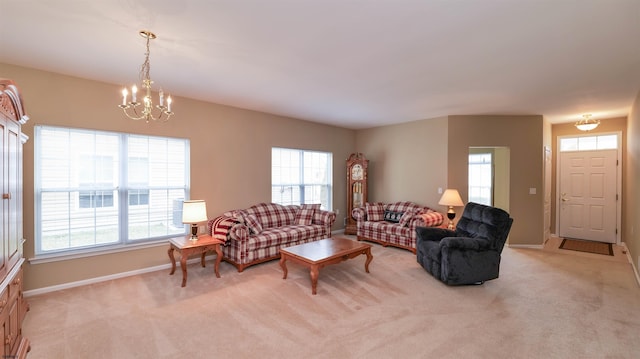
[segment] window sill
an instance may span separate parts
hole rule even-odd
[[[106,248],[74,251],[69,251],[61,253],[39,255],[28,259],[30,264],[42,264],[52,262],[63,261],[89,257],[97,256],[142,249],[163,246],[167,245],[169,239],[161,239],[153,241],[137,244],[120,245],[105,247]]]

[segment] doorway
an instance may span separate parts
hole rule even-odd
[[[510,151],[509,147],[469,147],[468,177],[468,201],[484,204],[500,208],[509,211],[510,181]]]
[[[618,228],[620,228],[621,196],[620,134],[610,134],[588,135],[576,137],[559,137],[559,149],[557,195],[557,219],[560,238],[572,238],[611,243],[619,243],[620,239]]]

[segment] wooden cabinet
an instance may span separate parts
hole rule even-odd
[[[367,193],[368,161],[362,153],[352,153],[346,162],[347,174],[347,213],[346,211],[347,221],[345,227],[345,234],[356,235],[356,221],[352,215],[352,210],[355,208],[364,206],[367,200]]]
[[[21,127],[28,119],[24,112],[20,94],[15,84],[10,80],[0,79],[0,147],[2,147],[2,156],[0,156],[0,171],[2,178],[2,197],[0,235],[0,331],[4,345],[3,358],[25,358],[30,348],[29,342],[22,334],[22,322],[29,308],[23,296],[23,277],[22,266],[24,262],[23,253],[23,235],[22,210],[23,206],[22,167],[22,148],[28,137],[21,133]]]

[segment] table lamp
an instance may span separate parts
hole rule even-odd
[[[191,224],[191,240],[196,242],[198,238],[197,236],[198,228],[197,224],[203,222],[207,220],[206,205],[204,200],[192,200],[188,201],[183,201],[183,213],[182,222],[186,224]]]
[[[438,204],[448,206],[447,218],[449,219],[449,224],[447,228],[453,230],[454,226],[453,220],[454,220],[456,214],[453,207],[456,206],[462,206],[464,205],[460,196],[457,190],[453,189],[446,189],[438,203]]]

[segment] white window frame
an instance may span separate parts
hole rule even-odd
[[[62,257],[90,255],[105,252],[125,250],[143,245],[152,245],[160,242],[165,243],[167,238],[184,235],[188,232],[189,227],[181,223],[181,202],[189,198],[190,188],[190,143],[188,139],[143,135],[52,126],[35,126],[34,187],[35,243],[35,260]],[[46,134],[54,131],[77,135],[92,135],[98,138],[109,138],[118,144],[108,148],[117,147],[114,155],[113,174],[109,170],[105,177],[103,173],[95,177],[95,182],[88,188],[79,183],[81,169],[76,167],[81,156],[68,150],[60,150],[60,157],[47,156],[42,149]],[[128,182],[128,160],[129,142],[133,139],[149,144],[147,156],[157,156],[156,164],[149,166],[149,171],[154,170],[152,183]],[[43,208],[43,194],[66,196],[67,200],[61,204],[67,213],[59,216],[62,241],[69,241],[65,244],[51,245],[46,243],[46,231],[51,239],[51,231],[47,232],[43,224],[47,219],[43,213],[48,213]],[[134,208],[139,209],[146,206],[151,219],[159,213],[162,220],[163,230],[144,230],[142,234],[130,236],[131,214]],[[113,192],[113,206],[93,206],[80,208],[78,200],[73,198],[83,192]],[[69,168],[68,174],[62,172],[59,184],[43,183],[43,169],[45,158],[50,161],[54,159]],[[82,215],[87,224],[81,227],[91,228],[86,240],[72,241],[81,231],[73,222],[78,223],[78,211],[86,211]],[[146,192],[148,204],[129,204],[129,191]],[[107,215],[110,221],[104,228],[115,228],[103,237],[98,234],[100,221],[104,222]],[[106,177],[113,177],[113,181],[106,186],[104,182]],[[151,202],[152,193],[162,202]],[[169,149],[177,145],[180,151],[172,153]],[[102,153],[88,151],[89,155],[101,156]],[[151,228],[155,222],[147,221],[146,228]],[[180,222],[176,222],[176,211],[179,211]],[[54,142],[48,143],[56,149],[58,144]],[[68,148],[72,148],[72,144],[64,143]],[[157,147],[163,150],[154,152]],[[153,150],[151,144],[157,146]],[[176,204],[180,205],[178,210]]]
[[[284,205],[295,205],[317,203],[321,203],[321,210],[332,210],[333,187],[332,182],[333,178],[332,171],[333,154],[329,152],[310,150],[272,147],[272,202]],[[297,157],[297,161],[289,162],[286,158],[288,154]],[[319,163],[307,163],[312,156],[319,159]],[[284,195],[275,195],[289,190],[291,194],[286,200]],[[326,156],[324,165],[321,158]]]
[[[469,186],[468,191],[469,201],[471,201],[491,206],[493,205],[494,165],[494,154],[490,151],[469,153],[469,176],[468,180]],[[489,179],[488,183],[481,180],[486,179],[487,178],[478,178],[473,176],[474,172],[486,172],[488,165]],[[483,162],[472,160],[472,157],[479,157],[481,156],[485,157],[488,156],[489,161],[485,162],[483,157]],[[479,191],[480,195],[476,196],[472,194]],[[486,196],[481,194],[488,192]]]

